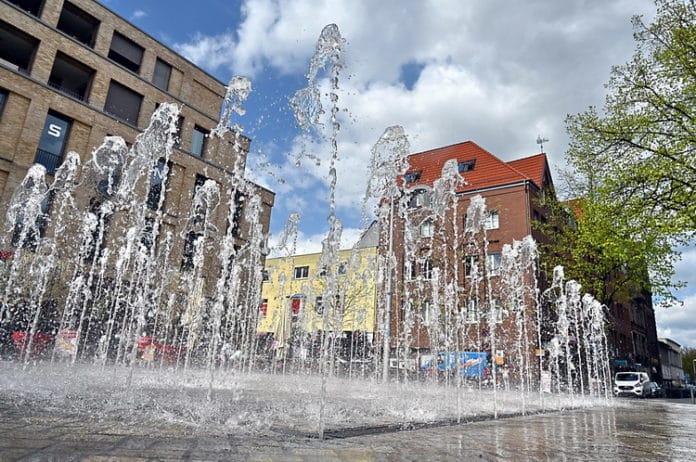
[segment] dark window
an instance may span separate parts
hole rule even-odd
[[[340,262],[338,266],[338,274],[341,275],[345,274],[347,270],[348,263],[346,262]]]
[[[147,199],[147,207],[153,210],[157,210],[159,207],[161,197],[166,193],[166,186],[168,178],[168,174],[172,166],[171,162],[167,163],[164,158],[160,158],[157,163],[153,168],[150,175],[150,181]]]
[[[417,208],[427,206],[429,205],[430,195],[428,191],[424,189],[419,189],[411,193],[408,203],[409,208]]]
[[[176,132],[174,135],[174,140],[175,146],[180,147],[181,145],[181,138],[182,130],[184,123],[184,117],[180,115],[179,115],[176,122]]]
[[[168,90],[169,83],[172,67],[172,66],[162,60],[157,58],[155,65],[153,77],[153,84],[163,90]]]
[[[414,171],[412,172],[408,172],[404,175],[404,179],[405,183],[413,183],[419,180],[421,176],[421,171]]]
[[[205,150],[206,142],[206,138],[208,134],[208,131],[195,124],[192,136],[191,147],[191,152],[194,156],[202,157]]]
[[[316,312],[318,315],[322,315],[324,307],[323,306],[323,297],[321,296],[317,296],[316,299],[315,304],[315,308]]]
[[[43,6],[43,0],[8,0],[13,4],[35,16],[39,17]]]
[[[65,2],[56,28],[89,47],[93,47],[100,21],[88,13],[69,2]]]
[[[23,32],[11,25],[3,21],[0,21],[0,64],[18,71],[28,74],[30,70],[36,49],[38,48],[39,41]]]
[[[244,205],[245,197],[241,192],[235,190],[234,203],[235,207],[233,215],[230,217],[232,221],[228,224],[232,227],[231,234],[236,237],[239,237],[241,220],[242,220],[242,214]]]
[[[474,170],[476,160],[468,160],[466,161],[462,161],[458,162],[458,172],[461,173],[468,172]]]
[[[47,116],[36,154],[35,162],[45,166],[48,173],[53,174],[62,162],[63,154],[67,140],[69,136],[72,120],[60,114],[50,111]]]
[[[50,86],[70,96],[83,101],[87,100],[93,77],[95,71],[62,53],[58,52],[54,61],[53,67],[48,82]]]
[[[2,117],[2,113],[3,115],[5,105],[9,95],[7,90],[1,89],[0,90],[0,120]]]
[[[416,279],[418,273],[417,270],[417,265],[415,261],[416,260],[410,260],[405,262],[404,268],[404,272],[407,280],[412,280]]]
[[[193,193],[194,198],[197,192],[204,184],[209,178],[205,176],[200,174],[196,174]]]
[[[262,299],[262,301],[260,307],[261,316],[264,318],[267,316],[268,303],[268,299]]]
[[[308,278],[309,274],[309,266],[300,266],[298,267],[294,267],[294,279],[304,279]]]
[[[109,90],[105,104],[104,111],[132,125],[137,126],[138,118],[143,96],[117,82],[112,80],[110,84]]]
[[[478,266],[478,255],[468,255],[464,257],[464,272],[466,277],[471,277],[475,270]]]
[[[140,241],[143,248],[148,251],[152,250],[154,242],[154,218],[147,217],[149,218],[145,218],[145,224],[142,232]]]
[[[262,270],[262,281],[265,282],[269,282],[270,280],[269,274],[268,270]]]
[[[141,46],[117,32],[114,32],[108,57],[114,61],[135,73],[138,73],[141,65],[144,50]]]
[[[196,248],[199,244],[198,241],[202,238],[202,234],[191,231],[187,235],[184,243],[184,248],[182,261],[181,266],[182,270],[189,270],[193,269],[194,265],[194,260],[196,252]]]

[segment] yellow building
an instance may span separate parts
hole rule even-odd
[[[258,331],[259,335],[272,336],[276,347],[284,353],[290,350],[299,348],[303,357],[309,354],[306,345],[319,338],[321,333],[326,332],[339,341],[337,347],[352,350],[359,337],[361,346],[371,342],[376,326],[377,226],[370,226],[353,249],[341,250],[333,268],[327,269],[320,263],[322,254],[318,253],[266,259]],[[327,274],[336,274],[336,287],[330,287]]]

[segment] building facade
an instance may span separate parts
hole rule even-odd
[[[137,165],[139,137],[151,123],[151,116],[162,103],[174,103],[180,110],[176,123],[175,144],[167,158],[159,158],[145,168],[129,194],[142,210],[137,217],[138,226],[151,234],[156,221],[159,239],[171,236],[165,267],[183,273],[193,269],[198,240],[205,232],[209,242],[220,242],[232,226],[232,254],[261,246],[258,236],[267,234],[274,197],[272,192],[243,179],[250,139],[228,130],[223,136],[211,136],[219,121],[226,89],[224,84],[96,1],[88,0],[2,0],[0,5],[0,215],[4,221],[11,199],[33,164],[44,166],[48,185],[71,151],[78,154],[82,165],[89,166],[92,155],[104,142],[106,136],[124,139],[123,159],[114,160],[124,169],[91,188],[88,183],[94,180],[85,168],[75,191],[75,205],[100,218],[96,234],[103,235],[105,247],[125,240],[132,211],[121,208],[106,216],[100,211],[127,174],[128,164]],[[201,300],[212,300],[220,270],[218,247],[206,244],[195,264],[195,286]],[[54,216],[39,231],[64,242],[61,258],[68,259],[79,252],[79,220],[73,220],[59,236],[52,227]],[[196,193],[206,182],[217,187],[216,205],[206,209],[205,224],[210,228],[200,232],[193,204]],[[5,260],[13,256],[14,236],[1,251]],[[261,275],[243,274],[238,278],[249,281]],[[141,239],[149,251],[148,238]],[[69,290],[63,280],[63,292]]]
[[[685,384],[684,372],[682,362],[681,345],[671,339],[665,338],[658,339],[661,368],[662,382],[666,388],[683,387]]]
[[[311,360],[319,357],[325,335],[329,336],[326,341],[331,343],[332,355],[345,359],[358,358],[368,359],[372,357],[372,343],[376,325],[376,285],[377,233],[376,225],[372,225],[363,235],[354,248],[339,251],[332,294],[328,294],[328,272],[322,262],[322,254],[318,253],[271,258],[266,260],[260,309],[261,316],[257,333],[266,340],[261,344],[267,353],[277,358],[292,358],[296,360]]]
[[[387,320],[391,365],[412,370],[429,366],[439,352],[464,351],[475,353],[492,353],[489,358],[501,365],[530,363],[540,345],[533,325],[536,321],[534,257],[526,263],[519,261],[521,272],[504,275],[500,271],[507,266],[513,266],[511,253],[524,254],[522,241],[529,235],[536,241],[544,239],[532,224],[536,220],[543,220],[545,215],[544,199],[555,194],[550,172],[544,153],[510,162],[503,161],[471,141],[407,156],[408,169],[401,179],[402,198],[392,204],[392,225],[382,224],[380,252],[393,248],[393,267],[387,271],[384,295],[387,300]],[[509,286],[513,278],[517,287],[529,287],[530,291],[512,292]],[[519,343],[518,331],[526,339]]]

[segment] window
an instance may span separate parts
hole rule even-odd
[[[114,32],[108,56],[112,60],[135,73],[139,72],[144,50],[141,46],[117,32]]]
[[[167,63],[161,59],[157,58],[155,65],[152,81],[154,85],[163,90],[167,91],[168,89],[172,66]]]
[[[461,173],[468,172],[474,170],[475,166],[475,160],[465,160],[467,161],[462,161],[458,162],[458,172]]]
[[[419,189],[411,193],[408,204],[409,208],[417,208],[429,205],[430,201],[430,195],[428,191],[424,189]]]
[[[191,147],[191,153],[198,157],[202,157],[205,150],[206,144],[206,139],[208,135],[208,131],[195,124],[192,136]]]
[[[493,322],[498,324],[502,323],[503,315],[502,307],[497,299],[493,298],[490,302],[490,306],[492,318],[493,318]]]
[[[5,105],[9,94],[7,90],[1,89],[0,90],[0,120],[2,117],[2,113],[3,115]]]
[[[411,172],[407,172],[404,176],[404,180],[406,184],[413,183],[419,180],[421,176],[422,171],[413,171]]]
[[[150,181],[148,194],[146,202],[148,208],[154,210],[158,210],[160,206],[160,202],[164,200],[164,193],[166,193],[166,186],[168,179],[168,174],[172,166],[171,162],[167,163],[164,158],[160,158],[157,163],[153,167],[150,174]]]
[[[464,258],[464,269],[465,277],[470,277],[476,272],[478,272],[478,255],[466,255]]]
[[[420,309],[420,318],[422,323],[426,325],[430,324],[431,316],[430,311],[431,313],[431,305],[429,301],[426,300],[421,302]]]
[[[323,303],[323,297],[321,296],[317,296],[315,300],[315,310],[317,315],[323,315],[324,308]]]
[[[428,238],[432,237],[433,233],[433,221],[430,219],[425,219],[421,224],[419,230],[420,237],[424,238]]]
[[[422,262],[421,272],[423,279],[428,280],[432,279],[432,271],[433,273],[432,261],[429,259],[427,259]]]
[[[104,109],[104,111],[134,126],[137,126],[138,119],[143,96],[137,93],[112,79],[109,89]]]
[[[268,299],[262,299],[260,306],[260,311],[262,318],[265,318],[267,316],[268,304]]]
[[[496,276],[500,274],[501,262],[501,253],[488,253],[486,263],[488,274],[491,276]]]
[[[485,213],[484,224],[485,229],[489,230],[494,229],[499,229],[499,212],[496,210],[492,210]]]
[[[412,280],[416,279],[417,275],[417,266],[415,261],[414,260],[410,260],[405,262],[404,267],[404,273],[406,280]]]
[[[228,217],[228,226],[232,226],[231,231],[232,236],[239,237],[240,235],[241,223],[243,215],[244,206],[245,198],[244,194],[239,191],[235,191],[234,198],[234,213]]]
[[[36,153],[35,162],[45,166],[48,173],[53,174],[62,162],[63,154],[73,120],[49,110],[44,126]]]
[[[39,44],[38,40],[30,36],[4,21],[0,21],[0,64],[25,74],[29,74],[35,52]]]
[[[11,3],[26,11],[35,16],[39,17],[43,6],[43,0],[10,0],[10,4]]]
[[[154,219],[149,217],[145,218],[145,224],[142,232],[140,241],[143,248],[147,251],[151,251],[154,243]]]
[[[346,273],[348,264],[347,262],[340,262],[337,270],[339,275],[342,275]]]
[[[181,145],[181,136],[184,123],[184,117],[180,115],[179,115],[176,122],[176,131],[174,135],[174,140],[175,146],[180,147]]]
[[[466,322],[470,324],[477,323],[479,322],[479,308],[477,299],[469,299],[467,302],[466,318]]]
[[[201,243],[202,234],[191,231],[186,234],[184,245],[183,256],[181,264],[181,269],[185,271],[190,270],[194,268],[196,251],[198,247]]]
[[[82,101],[87,101],[88,96],[95,71],[62,53],[58,52],[55,59],[48,83],[52,87],[67,95]]]
[[[100,21],[89,14],[71,3],[66,1],[63,6],[59,20],[57,25],[57,29],[74,38],[80,42],[90,47],[93,47]]]
[[[309,266],[301,266],[297,267],[294,267],[294,279],[305,279],[309,277]]]
[[[262,282],[270,282],[269,270],[262,270]]]

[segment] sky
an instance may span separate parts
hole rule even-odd
[[[105,5],[224,82],[236,74],[250,78],[254,88],[246,104],[247,113],[235,120],[252,140],[246,175],[277,193],[270,228],[276,240],[291,213],[301,213],[298,253],[318,251],[328,228],[328,139],[304,136],[295,122],[288,99],[307,84],[308,66],[321,30],[329,23],[337,24],[345,41],[343,56],[345,63],[339,77],[339,120],[336,211],[344,226],[343,244],[350,247],[371,217],[363,204],[371,148],[388,126],[401,125],[408,136],[412,153],[471,140],[506,161],[539,153],[538,136],[549,140],[543,144],[559,190],[564,189],[559,179],[568,140],[565,131],[565,117],[603,104],[611,66],[626,63],[634,51],[631,17],[640,14],[649,23],[656,12],[652,0],[580,0],[569,2],[530,0],[524,2],[439,0],[211,0],[162,2],[151,0],[102,0]],[[688,287],[677,294],[684,300],[683,308],[656,309],[659,337],[668,337],[685,346],[696,346],[696,248],[688,247],[676,267],[678,279],[688,283]]]

